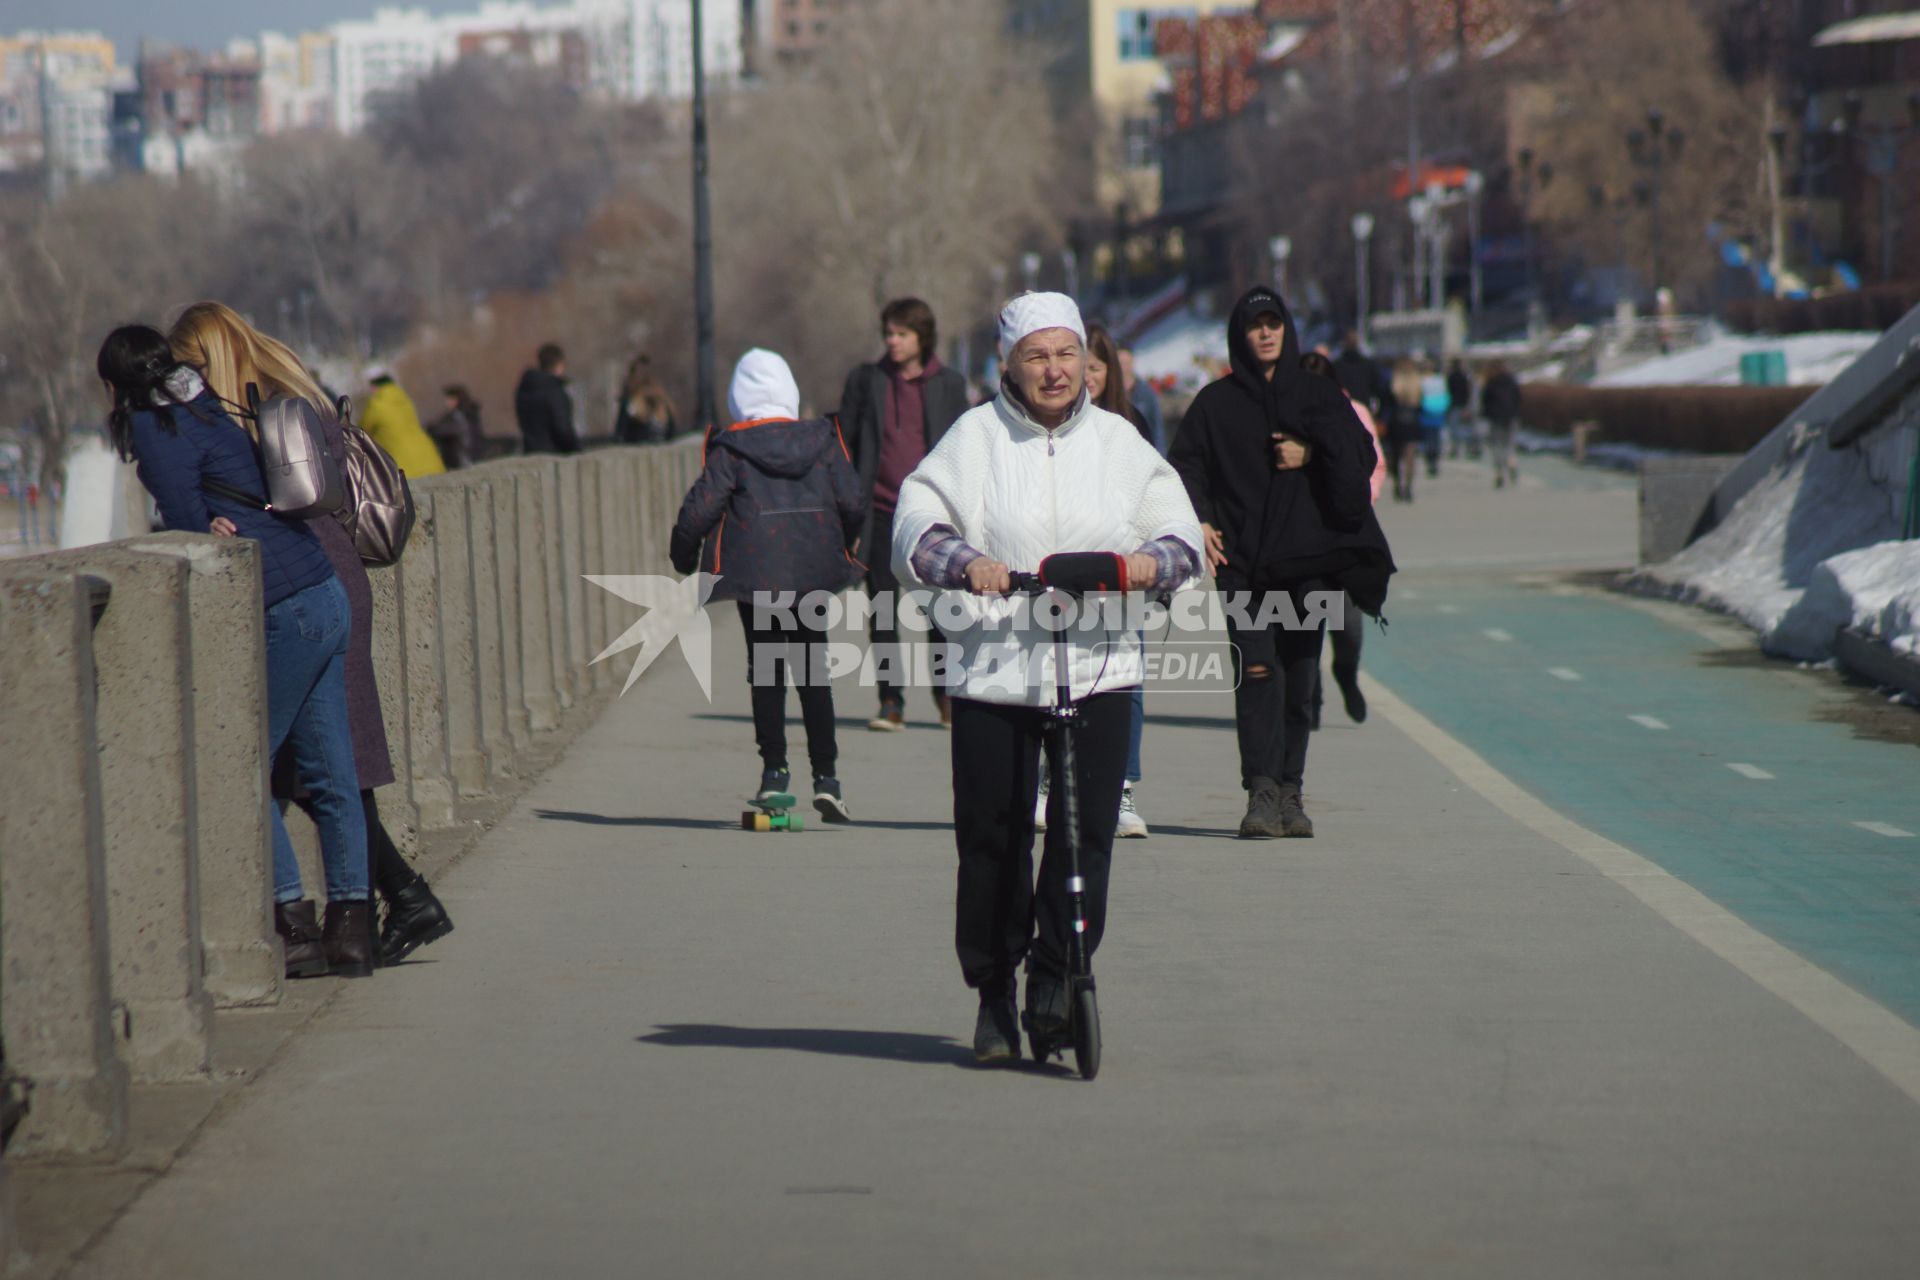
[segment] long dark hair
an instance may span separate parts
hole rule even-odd
[[[1100,396],[1093,402],[1095,406],[1123,417],[1145,436],[1148,428],[1127,394],[1121,367],[1118,344],[1107,329],[1097,322],[1087,326],[1087,355],[1105,365],[1107,370],[1106,380]]]
[[[139,411],[155,411],[166,430],[176,430],[171,408],[179,403],[166,388],[167,380],[180,366],[165,335],[147,325],[130,325],[114,329],[103,342],[96,359],[97,374],[114,390],[114,403],[108,418],[109,438],[122,460],[133,461],[132,413]]]

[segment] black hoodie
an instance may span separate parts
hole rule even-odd
[[[1283,301],[1270,289],[1258,286],[1242,297],[1229,319],[1230,374],[1204,387],[1190,406],[1168,458],[1182,478],[1201,521],[1222,532],[1226,562],[1216,579],[1223,590],[1270,590],[1316,580],[1349,592],[1363,612],[1378,616],[1395,565],[1370,501],[1375,454],[1367,432],[1336,381],[1301,368],[1297,330]],[[1263,378],[1245,331],[1261,312],[1277,313],[1286,325],[1283,348],[1272,379]],[[1309,444],[1312,454],[1306,467],[1282,472],[1274,467],[1272,434],[1281,430]]]
[[[581,452],[581,446],[574,424],[572,399],[565,380],[557,375],[538,368],[531,368],[525,371],[516,389],[514,403],[525,454],[568,454]]]
[[[717,599],[745,599],[757,592],[839,591],[850,585],[862,568],[849,554],[849,546],[860,534],[866,517],[866,500],[836,428],[827,420],[772,419],[716,429],[709,435],[703,472],[688,493],[671,536],[670,557],[677,572],[690,573],[705,540],[698,567],[721,578],[712,595]]]

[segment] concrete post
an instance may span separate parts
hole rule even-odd
[[[547,540],[553,556],[549,578],[549,599],[555,611],[553,646],[556,685],[563,708],[570,708],[581,699],[584,687],[579,675],[582,662],[576,657],[584,645],[583,601],[578,576],[580,565],[578,460],[555,459],[546,509],[549,516]]]
[[[590,646],[589,598],[599,593],[584,579],[590,548],[586,536],[591,480],[584,458],[577,455],[561,459],[559,466],[566,618],[568,643],[565,651],[570,685],[577,702],[585,699],[592,689],[591,675],[587,671],[588,660],[599,651]]]
[[[217,1008],[272,1004],[280,1000],[284,978],[284,951],[273,926],[267,703],[261,574],[257,542],[184,533],[160,533],[129,541],[129,549],[179,557],[187,563],[193,680],[193,745],[198,837],[199,901],[206,987]]]
[[[506,693],[502,651],[502,608],[497,574],[492,483],[485,475],[465,471],[459,475],[467,498],[468,539],[476,682],[481,746],[488,763],[490,776],[511,777],[515,771],[513,765],[514,752],[506,730]]]
[[[521,675],[523,699],[531,732],[544,735],[558,729],[561,705],[555,672],[554,643],[555,628],[553,547],[549,535],[547,492],[553,472],[551,464],[538,458],[508,464],[514,477],[517,608],[520,630]]]
[[[446,710],[439,650],[438,493],[423,482],[413,487],[417,518],[403,561],[399,590],[404,622],[407,759],[413,799],[423,831],[455,825],[453,774],[448,757]]]
[[[471,540],[468,518],[468,490],[458,479],[449,476],[430,478],[415,488],[432,491],[437,518],[435,568],[438,580],[439,659],[443,684],[448,761],[460,794],[484,797],[489,791],[489,763],[484,746],[480,714],[480,698]]]
[[[607,525],[607,458],[604,450],[582,456],[582,512],[583,574],[604,575],[612,571],[609,567]],[[608,664],[594,662],[610,640],[608,629],[608,592],[583,579],[581,586],[587,609],[587,641],[584,654],[586,677],[595,692],[607,689],[612,682],[612,669]]]
[[[11,1067],[35,1085],[30,1109],[9,1148],[13,1155],[115,1156],[125,1147],[128,1077],[113,1045],[104,825],[97,754],[96,683],[88,583],[35,557],[0,571],[0,741],[34,744],[0,758],[0,1026]]]
[[[517,772],[532,744],[532,729],[523,663],[522,610],[527,605],[521,594],[519,504],[520,475],[515,470],[500,463],[481,468],[489,477],[496,592],[500,607],[500,641],[505,735]]]
[[[394,783],[374,790],[382,822],[402,855],[411,861],[419,854],[421,816],[413,797],[406,673],[406,624],[403,581],[407,560],[405,556],[392,567],[368,568],[372,602],[372,658],[395,777]]]
[[[601,573],[627,575],[639,572],[627,535],[628,519],[632,507],[629,458],[630,446],[602,451],[600,465]],[[607,592],[596,589],[595,593],[602,606],[601,636],[596,656],[627,628],[623,616],[630,608]],[[616,664],[604,661],[595,665],[602,688],[620,689],[624,676]]]
[[[105,822],[109,933],[114,997],[126,1011],[124,1054],[134,1081],[181,1081],[206,1074],[212,1009],[204,984],[198,885],[194,710],[186,561],[175,555],[144,554],[108,544],[49,554],[47,564],[107,579],[113,596],[94,633],[102,807]]]

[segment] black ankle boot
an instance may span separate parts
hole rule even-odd
[[[284,942],[286,977],[291,978],[307,978],[327,975],[329,969],[315,904],[312,900],[303,898],[295,901],[275,904],[275,929]]]
[[[368,899],[329,901],[325,914],[322,937],[326,958],[332,973],[337,976],[352,978],[371,976],[374,968],[371,923],[372,906]]]
[[[392,895],[384,927],[381,932],[379,949],[381,964],[396,965],[418,948],[447,935],[454,927],[446,911],[423,877],[416,877],[412,883]]]

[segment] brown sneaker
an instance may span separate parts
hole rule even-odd
[[[879,714],[868,722],[868,730],[880,732],[891,732],[904,730],[905,726],[902,708],[895,704],[883,704]]]
[[[937,691],[933,694],[941,727],[950,729],[952,724],[952,713],[950,696],[944,692]]]

